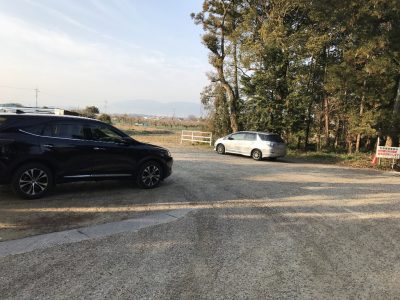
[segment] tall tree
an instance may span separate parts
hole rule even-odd
[[[238,6],[241,1],[229,0],[205,0],[203,4],[203,8],[202,12],[196,14],[192,13],[192,17],[197,25],[202,24],[205,33],[202,37],[203,43],[210,51],[209,61],[216,71],[216,76],[212,79],[219,82],[225,90],[228,99],[231,128],[233,132],[239,131],[238,116],[238,104],[239,98],[238,89],[235,85],[235,78],[233,81],[228,79],[226,73],[226,69],[227,47],[230,40],[234,40],[235,29],[237,26],[237,20],[240,15],[238,12]],[[236,63],[236,44],[234,44],[234,58]]]

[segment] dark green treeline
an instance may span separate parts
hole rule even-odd
[[[377,134],[383,137],[387,145],[399,146],[400,121],[400,0],[241,0],[204,0],[202,11],[191,15],[195,23],[202,26],[204,30],[202,41],[210,53],[209,60],[212,67],[209,75],[210,83],[202,93],[202,101],[209,111],[211,128],[217,136],[240,130],[254,130],[280,133],[295,147],[302,149],[315,148],[319,150],[328,149],[345,150],[349,152],[373,149]]]

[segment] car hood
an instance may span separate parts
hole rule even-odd
[[[163,147],[147,143],[140,143],[142,146],[153,149],[154,150],[164,151],[168,151],[169,150]]]

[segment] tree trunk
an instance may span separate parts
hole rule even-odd
[[[311,110],[312,104],[311,102],[308,109],[308,113],[306,126],[305,143],[305,151],[308,151],[309,145],[309,139],[311,127]]]
[[[237,50],[237,45],[236,41],[234,41],[233,46],[233,53],[234,71],[234,92],[236,96],[237,99],[241,98],[240,97],[239,92],[239,88],[238,71],[238,67]]]
[[[310,102],[308,106],[307,118],[306,125],[305,144],[304,143],[305,149],[303,150],[308,151],[309,145],[309,141],[311,126],[312,118],[311,120],[312,112],[312,108],[314,101],[315,100],[310,100]],[[310,95],[312,92],[312,88],[311,84],[312,80],[312,74],[314,67],[314,58],[313,56],[311,57],[310,70],[308,76],[307,90]]]
[[[220,75],[220,79],[221,83],[227,94],[228,98],[228,103],[230,120],[230,124],[232,131],[232,132],[236,132],[240,129],[238,127],[237,106],[237,98],[231,86],[226,82],[223,71],[223,66],[221,66],[218,71]]]
[[[325,48],[324,53],[324,61],[325,67],[324,65],[323,84],[323,103],[324,123],[325,147],[326,145],[327,149],[330,145],[329,126],[330,121],[329,110],[329,100],[327,96],[327,94],[324,87],[327,81],[327,68],[328,62],[327,64],[328,54],[328,50],[329,49]]]
[[[297,146],[297,150],[300,150],[301,148],[301,143],[302,139],[300,135],[298,138]]]
[[[360,109],[359,113],[360,119],[360,124],[363,116],[364,108],[365,96],[366,80],[364,80],[363,85],[362,98],[361,96]],[[358,154],[360,147],[361,135],[360,131],[357,135],[356,142],[356,147],[355,152],[357,152]]]
[[[391,131],[387,138],[386,145],[384,146],[391,147],[393,146],[398,147],[399,145],[399,137],[398,139],[399,131],[399,126],[400,125],[396,124],[396,120],[399,120],[400,108],[400,75],[398,78],[398,86],[394,102],[393,113],[392,112],[393,118],[393,123],[391,129]]]
[[[351,137],[347,139],[347,144],[348,152],[347,150],[348,154],[352,154],[353,150],[353,140],[351,138]]]
[[[238,131],[237,103],[237,98],[231,86],[226,80],[224,75],[223,64],[223,58],[220,57],[219,60],[220,60],[217,66],[217,69],[219,80],[227,95],[228,101],[230,124],[233,133]]]
[[[327,97],[325,97],[324,100],[324,132],[326,141],[326,147],[329,147],[330,143],[329,132],[329,122],[330,124],[329,115],[329,101]]]
[[[320,112],[318,128],[317,139],[317,151],[321,151],[322,149],[322,142],[321,137],[323,130],[323,111]]]
[[[239,130],[237,112],[237,99],[235,94],[231,86],[226,82],[222,82],[222,84],[228,96],[228,102],[230,117],[230,123],[232,131],[232,132],[236,132]]]
[[[334,148],[337,149],[339,144],[340,134],[340,120],[341,119],[337,118],[335,126],[335,137]]]
[[[225,18],[227,14],[227,11],[223,2],[224,8],[224,15],[222,20],[221,29],[221,43],[220,48],[221,54],[219,55],[215,65],[214,65],[217,69],[219,79],[226,92],[228,96],[228,101],[230,117],[230,120],[232,132],[236,132],[240,129],[238,128],[237,105],[237,96],[231,86],[226,80],[224,72],[225,47],[225,33],[224,29],[225,23]],[[218,55],[218,53],[215,54]],[[236,65],[235,68],[236,70]]]
[[[371,139],[372,138],[368,137],[366,142],[365,144],[365,148],[368,152],[370,149],[371,143]]]

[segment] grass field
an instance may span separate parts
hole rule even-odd
[[[181,143],[181,135],[182,129],[177,127],[173,128],[165,127],[155,127],[135,126],[116,124],[117,127],[125,132],[133,138],[141,142],[159,145],[168,147],[169,146],[175,146]],[[201,131],[201,129],[197,128],[184,130],[195,130]],[[191,145],[190,142],[185,142],[184,145]]]

